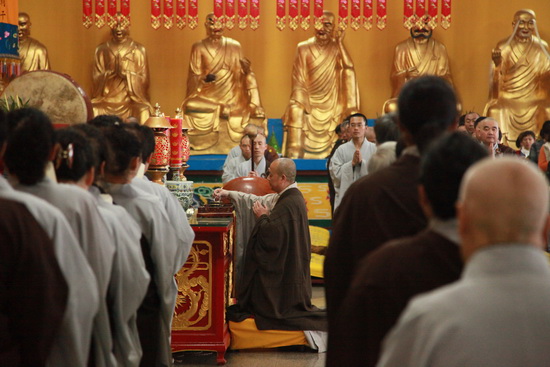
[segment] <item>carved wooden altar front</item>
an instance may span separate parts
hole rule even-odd
[[[195,238],[190,254],[186,263],[176,276],[178,287],[178,294],[172,326],[172,351],[207,350],[216,351],[218,365],[226,362],[224,355],[230,343],[230,337],[225,317],[225,307],[230,304],[231,299],[233,264],[233,216],[224,218],[198,218],[198,224],[192,225],[195,232]]]

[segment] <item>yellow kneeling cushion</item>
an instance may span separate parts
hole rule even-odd
[[[229,328],[231,335],[231,339],[230,348],[235,350],[242,349],[269,348],[273,348],[297,345],[309,345],[302,330],[300,331],[270,330],[257,330],[254,318],[248,318],[241,322],[237,322],[229,321]]]

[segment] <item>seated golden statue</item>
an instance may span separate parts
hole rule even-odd
[[[423,24],[418,24],[409,30],[411,37],[406,40],[399,43],[395,49],[394,58],[390,77],[392,89],[392,94],[390,99],[385,102],[383,109],[384,113],[393,112],[397,110],[397,98],[402,87],[409,80],[425,75],[435,75],[446,79],[451,85],[453,84],[450,69],[448,54],[444,45],[432,37],[433,30],[425,18]]]
[[[485,108],[484,115],[493,117],[500,122],[503,135],[503,143],[515,141],[521,132],[529,130],[538,132],[545,120],[550,120],[550,56],[548,52],[548,44],[538,36],[534,10],[524,9],[515,13],[513,23],[514,30],[510,38],[500,41],[492,52],[493,66],[492,84],[490,91],[490,99]]]
[[[256,78],[250,67],[250,62],[243,57],[240,43],[233,39],[223,36],[223,25],[217,25],[213,14],[207,14],[205,25],[208,37],[192,45],[187,86],[187,96],[181,105],[184,115],[192,128],[189,132],[190,144],[193,154],[226,154],[234,145],[239,143],[244,128],[249,122],[267,127],[264,110],[261,105]]]
[[[18,32],[19,42],[19,53],[21,61],[21,71],[49,70],[50,68],[47,50],[45,46],[35,39],[30,37],[31,24],[30,17],[27,13],[19,12],[18,19],[19,28]]]
[[[284,151],[285,156],[292,158],[325,158],[330,152],[333,144],[337,137],[334,131],[345,117],[359,110],[359,93],[353,63],[343,43],[344,35],[343,30],[334,35],[334,14],[330,12],[324,12],[322,23],[322,28],[317,30],[315,36],[298,44],[292,72],[292,91],[289,104],[283,118],[285,128]]]
[[[95,63],[93,73],[93,83],[92,104],[95,116],[105,114],[116,115],[123,119],[132,116],[138,118],[140,123],[144,123],[150,115],[152,108],[149,101],[149,76],[146,52],[145,47],[130,38],[128,29],[119,16],[115,27],[111,30],[112,36],[111,40],[99,45],[95,51]]]

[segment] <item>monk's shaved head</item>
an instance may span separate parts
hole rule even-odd
[[[289,182],[289,183],[293,183],[295,182],[296,174],[296,166],[293,160],[288,158],[280,158],[276,160],[275,159],[274,163],[277,162],[276,169],[279,174],[282,175],[284,174]]]
[[[539,169],[531,163],[514,157],[505,157],[497,159],[486,159],[475,165],[465,174],[461,187],[458,207],[460,223],[460,232],[463,242],[463,251],[466,258],[481,247],[501,243],[515,243],[530,244],[542,248],[545,244],[545,238],[543,234],[546,228],[548,220],[549,197],[547,180]]]

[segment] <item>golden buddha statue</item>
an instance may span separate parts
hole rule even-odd
[[[425,75],[435,75],[445,79],[452,85],[452,80],[448,55],[444,45],[432,37],[433,31],[432,27],[428,23],[428,19],[424,18],[423,22],[414,26],[410,29],[410,33],[411,37],[401,42],[396,46],[390,79],[392,88],[391,98],[385,102],[383,109],[384,113],[393,112],[397,110],[397,98],[402,87],[409,80]]]
[[[515,142],[520,133],[527,130],[539,131],[545,120],[550,120],[550,56],[548,52],[548,44],[540,38],[536,24],[536,16],[534,11],[527,9],[516,11],[512,24],[514,28],[512,35],[507,39],[500,41],[492,52],[493,66],[490,93],[490,99],[485,108],[484,115],[493,117],[500,122],[503,135],[503,143]]]
[[[292,91],[289,104],[283,118],[285,128],[284,153],[286,157],[295,158],[325,158],[330,152],[333,144],[337,137],[334,131],[345,117],[359,111],[359,92],[353,63],[343,43],[344,35],[343,31],[334,32],[334,24],[335,18],[333,13],[325,11],[322,20],[322,27],[316,30],[315,36],[298,44],[292,72]]]
[[[109,114],[125,119],[131,116],[135,117],[143,124],[147,119],[152,111],[152,107],[149,101],[149,72],[145,47],[130,38],[128,29],[122,17],[117,16],[116,26],[111,30],[112,36],[111,40],[99,45],[95,51],[95,63],[93,71],[93,82],[92,103],[94,115]]]
[[[50,68],[47,50],[45,46],[35,39],[30,37],[31,25],[30,17],[27,13],[21,12],[18,15],[18,21],[19,27],[18,31],[19,43],[19,53],[21,61],[21,71],[49,70]]]
[[[225,154],[240,141],[245,126],[249,123],[264,126],[267,130],[267,123],[264,110],[261,105],[256,78],[250,67],[250,61],[243,57],[240,43],[233,39],[223,36],[223,28],[222,24],[217,24],[213,14],[207,14],[205,25],[208,37],[192,45],[187,86],[187,95],[182,104],[183,113],[191,128],[188,132],[192,154]]]

